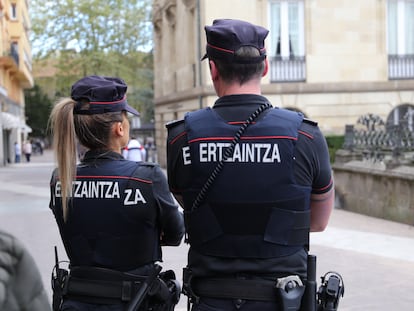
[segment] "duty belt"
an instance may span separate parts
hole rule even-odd
[[[89,303],[107,304],[111,304],[130,301],[139,288],[142,283],[145,279],[145,276],[140,276],[106,269],[85,267],[72,268],[63,290],[63,294],[66,298],[70,298]]]
[[[249,279],[227,278],[194,278],[191,283],[191,287],[194,294],[199,297],[221,298],[228,299],[239,299],[265,301],[277,301],[276,292],[276,281],[261,279]]]

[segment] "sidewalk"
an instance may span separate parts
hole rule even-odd
[[[44,151],[42,155],[38,154],[32,154],[30,160],[30,162],[26,162],[26,159],[23,155],[21,158],[21,162],[19,163],[11,163],[6,166],[6,168],[8,167],[25,166],[33,164],[46,163],[50,164],[54,162],[54,159],[53,150],[50,148],[42,150]],[[0,169],[1,171],[1,166]]]
[[[339,306],[340,311],[387,311],[391,310],[408,311],[414,310],[414,227],[406,225],[335,209],[326,232],[311,234],[310,253],[317,255],[317,271],[318,285],[320,281],[319,277],[331,270],[339,272],[345,280],[345,295]],[[49,178],[54,167],[52,150],[45,150],[44,154],[33,156],[30,163],[13,164],[0,168],[0,228],[16,235],[30,250],[38,265],[46,288],[51,296],[50,275],[54,262],[53,246],[57,244],[62,261],[66,258],[54,218],[48,207],[49,199]],[[182,268],[186,264],[188,245],[177,247],[163,247],[164,261],[161,265],[166,269],[173,269],[180,281]],[[186,311],[186,297],[182,296],[176,311]]]

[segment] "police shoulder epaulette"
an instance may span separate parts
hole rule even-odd
[[[174,120],[169,122],[165,125],[167,129],[169,129],[183,123],[184,121],[184,119],[179,119],[181,120]]]
[[[159,166],[159,164],[157,163],[151,162],[147,162],[143,161],[145,162],[140,162],[140,165],[143,166],[152,167]]]
[[[303,122],[309,124],[313,126],[317,126],[318,124],[317,122],[306,118],[305,119],[304,117]]]

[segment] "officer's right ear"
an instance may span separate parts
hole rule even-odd
[[[113,129],[115,136],[119,137],[123,137],[125,135],[126,131],[125,132],[126,128],[124,122],[126,121],[124,120],[121,122],[114,122]],[[126,122],[128,122],[127,120]]]
[[[213,81],[217,81],[219,77],[219,72],[218,72],[216,64],[213,62],[215,61],[209,60],[209,64],[211,77]]]
[[[264,61],[265,65],[264,70],[263,69],[262,77],[263,77],[268,73],[269,65],[268,60],[266,57]]]

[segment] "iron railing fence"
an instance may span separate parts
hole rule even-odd
[[[405,79],[414,79],[414,55],[388,55],[388,74],[390,80]]]
[[[394,161],[399,158],[405,153],[410,153],[414,152],[414,132],[405,118],[401,119],[398,124],[386,124],[382,118],[374,114],[368,114],[360,117],[358,120],[356,125],[346,125],[344,144],[343,148],[357,153],[361,153],[365,159],[371,159],[375,161],[382,161],[386,155],[390,155]]]

